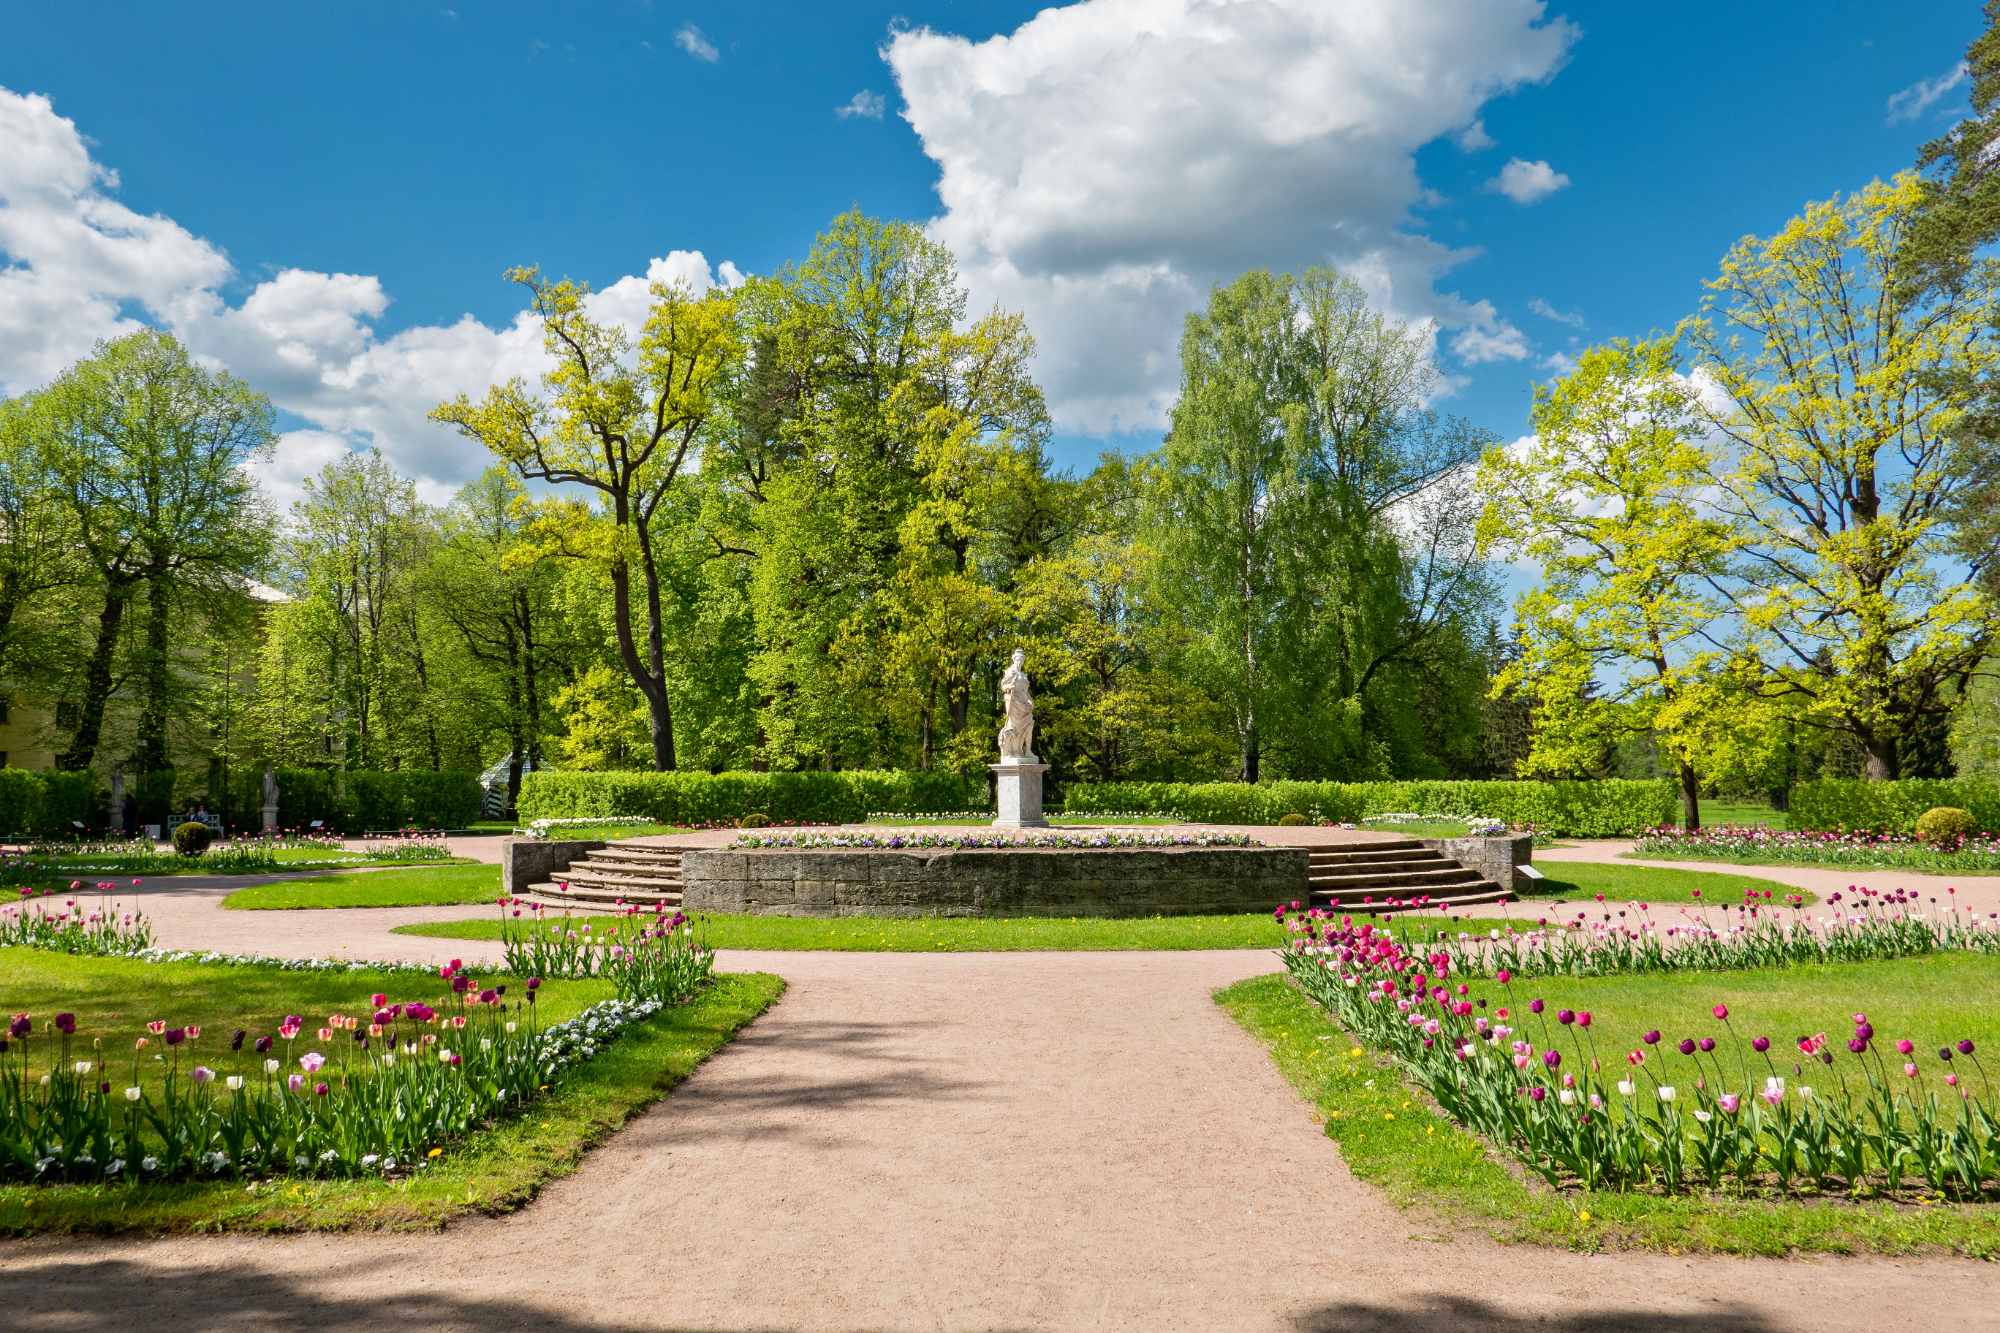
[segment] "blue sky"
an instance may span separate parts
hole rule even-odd
[[[1577,341],[1671,329],[1733,239],[1778,227],[1805,203],[1898,170],[1966,105],[1961,83],[1913,114],[1909,90],[1952,70],[1981,21],[1971,0],[1652,5],[1479,0],[1094,1],[1048,11],[1011,3],[472,5],[127,7],[15,6],[0,56],[0,382],[17,393],[134,319],[167,324],[276,398],[293,433],[267,481],[281,498],[333,451],[375,441],[440,497],[482,462],[420,417],[428,401],[534,365],[503,270],[522,261],[610,286],[679,251],[666,270],[705,278],[723,260],[749,273],[801,256],[815,231],[843,208],[927,221],[960,253],[977,298],[1024,307],[1042,343],[1062,462],[1086,466],[1104,442],[1147,446],[1171,397],[1177,319],[1211,281],[1255,262],[1285,268],[1327,256],[1355,271],[1398,314],[1436,319],[1454,410],[1510,438],[1524,431],[1530,388]],[[1493,187],[1517,159],[1515,196]]]

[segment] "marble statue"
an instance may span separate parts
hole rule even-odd
[[[1001,678],[1001,691],[1005,707],[1006,721],[998,736],[999,748],[1003,762],[1039,762],[1031,749],[1034,727],[1033,707],[1028,677],[1024,669],[1025,651],[1018,648],[1013,652],[1011,663]]]
[[[263,803],[266,807],[276,807],[278,803],[278,785],[273,769],[267,766],[262,779]]]

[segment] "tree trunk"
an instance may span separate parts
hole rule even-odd
[[[1260,757],[1260,747],[1253,711],[1240,733],[1243,781],[1254,784],[1259,781]]]
[[[129,576],[117,578],[107,584],[104,606],[100,613],[97,637],[84,674],[85,691],[70,749],[59,758],[58,767],[73,770],[87,769],[93,761],[99,744],[105,710],[111,688],[113,661],[132,581]]]
[[[169,590],[164,572],[158,572],[148,577],[148,609],[146,651],[143,673],[143,699],[137,734],[136,756],[141,771],[148,774],[168,771],[171,767],[168,746],[167,696],[170,680]]]
[[[522,673],[526,722],[526,755],[531,771],[539,771],[542,766],[542,737],[538,675],[531,603],[526,593],[518,593],[516,603],[522,642]]]
[[[1680,778],[1684,815],[1684,828],[1691,832],[1701,828],[1699,804],[1700,797],[1698,777],[1691,765],[1684,761],[1680,765]]]
[[[640,656],[632,630],[631,609],[631,573],[629,564],[621,561],[612,565],[611,574],[614,598],[614,623],[621,661],[648,704],[655,771],[672,771],[675,767],[670,705],[662,680],[656,679]],[[660,629],[656,613],[649,628],[654,657],[658,661]],[[654,588],[653,609],[657,613],[657,592]]]
[[[1861,737],[1866,758],[1864,772],[1865,780],[1872,781],[1894,781],[1899,776],[1899,757],[1896,739],[1872,730]]]

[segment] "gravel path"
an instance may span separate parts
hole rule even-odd
[[[1113,1329],[1523,1333],[1531,1327],[1672,1332],[2000,1327],[1992,1267],[1956,1260],[1742,1260],[1645,1255],[1577,1256],[1447,1233],[1358,1186],[1296,1092],[1210,997],[1214,988],[1273,969],[1265,952],[950,954],[725,953],[723,969],[777,971],[792,984],[778,1004],[676,1092],[518,1215],[460,1223],[440,1234],[0,1242],[0,1328],[58,1331],[165,1327],[354,1330],[918,1330]],[[272,952],[477,955],[483,944],[391,936],[388,925],[491,910],[426,908],[252,913],[216,909],[230,885],[180,880],[147,897],[168,943]]]
[[[1992,1327],[1993,1269],[1969,1262],[1859,1260],[1800,1262],[1569,1255],[1446,1235],[1357,1186],[1295,1092],[1209,996],[1213,988],[1270,969],[1268,954],[737,954],[727,965],[781,971],[793,986],[776,1007],[679,1090],[523,1212],[423,1235],[186,1238],[153,1242],[29,1241],[0,1245],[0,1326],[13,1329],[639,1330],[1373,1330],[1734,1330]]]

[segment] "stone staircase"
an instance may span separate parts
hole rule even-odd
[[[1464,907],[1511,900],[1511,886],[1504,888],[1418,841],[1405,839],[1334,849],[1312,850],[1309,857],[1310,906],[1347,912],[1362,911],[1370,913]]]
[[[682,901],[681,852],[650,845],[614,841],[576,861],[550,881],[529,886],[528,895],[541,902],[607,908],[622,901],[626,905],[679,907]]]

